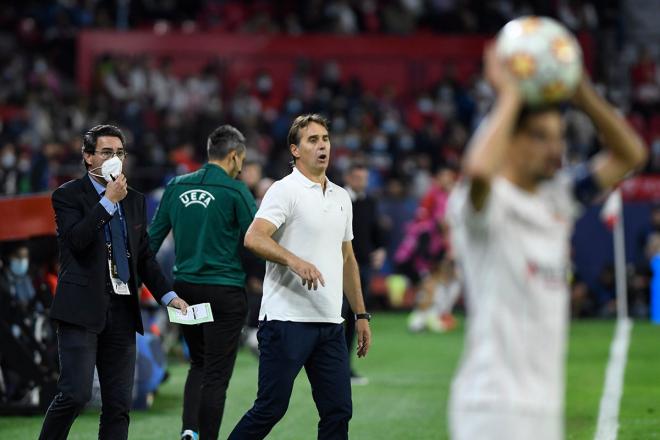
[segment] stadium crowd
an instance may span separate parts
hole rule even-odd
[[[230,32],[271,32],[382,33],[438,32],[453,33],[495,32],[509,19],[524,12],[555,15],[575,31],[601,32],[611,26],[616,2],[596,10],[592,2],[562,0],[549,7],[546,2],[499,1],[485,2],[455,1],[430,2],[412,1],[390,1],[274,2],[201,1],[185,2],[98,2],[60,1],[45,5],[38,1],[0,9],[2,28],[8,31],[1,35],[3,88],[0,92],[1,142],[0,192],[7,195],[50,190],[79,171],[79,135],[83,128],[103,120],[115,120],[128,130],[141,171],[139,188],[146,191],[162,185],[172,173],[191,170],[202,160],[203,133],[219,119],[233,123],[247,133],[255,158],[266,164],[265,175],[280,178],[286,169],[285,128],[294,113],[320,111],[331,117],[333,141],[338,157],[365,156],[376,172],[371,189],[382,192],[388,179],[400,178],[418,199],[429,185],[431,171],[443,165],[455,166],[469,135],[488,107],[492,94],[481,77],[457,78],[451,69],[433,87],[415,96],[404,96],[388,88],[375,95],[366,92],[358,80],[341,81],[340,66],[332,61],[319,65],[301,59],[283,100],[274,98],[272,77],[264,70],[229,91],[221,81],[219,67],[212,62],[195,75],[180,79],[171,72],[171,60],[137,56],[132,58],[107,56],[96,61],[94,90],[89,94],[82,93],[74,80],[75,40],[77,30],[93,28],[140,29],[166,22],[168,27],[185,29],[187,21],[193,22],[196,30]],[[629,84],[605,83],[605,72],[598,67],[610,60],[597,60],[594,78],[644,135],[653,149],[648,171],[660,171],[660,72],[657,68],[657,48],[639,47],[638,60],[630,66]],[[579,159],[589,155],[596,141],[595,131],[581,114],[568,111],[571,158]],[[398,25],[410,20],[410,32],[397,32],[387,19],[391,9]],[[347,166],[348,160],[338,160],[334,165],[339,173]]]

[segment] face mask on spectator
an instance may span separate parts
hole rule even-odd
[[[111,159],[107,160],[103,163],[101,167],[97,167],[90,170],[89,171],[90,174],[97,177],[102,177],[108,182],[110,182],[117,178],[122,172],[122,161],[118,157],[114,156]],[[92,172],[100,168],[101,168],[101,175]]]
[[[286,105],[287,111],[289,114],[300,113],[302,108],[302,104],[300,100],[292,98],[288,101]]]
[[[27,272],[29,264],[28,258],[11,258],[10,263],[10,269],[13,274],[17,276],[24,276]]]
[[[3,155],[2,160],[2,166],[5,168],[11,168],[15,165],[16,161],[16,156],[12,153],[7,153]]]
[[[272,88],[272,80],[270,76],[266,75],[262,75],[257,79],[256,83],[256,87],[259,93],[267,93],[271,92]]]
[[[340,116],[339,116],[334,118],[332,124],[334,134],[335,133],[341,133],[345,131],[347,126],[346,119]]]
[[[360,148],[361,142],[359,135],[354,134],[350,134],[346,136],[345,140],[345,144],[348,149],[355,150]]]
[[[397,120],[391,117],[387,117],[389,118],[384,119],[381,125],[382,130],[386,133],[389,134],[393,134],[397,132],[399,128],[399,124]]]
[[[408,134],[403,134],[399,139],[399,146],[401,150],[408,151],[412,150],[414,147],[414,139],[412,135]]]
[[[30,169],[30,160],[25,158],[23,158],[18,162],[18,166],[19,171],[24,172],[24,173],[29,171]]]
[[[428,113],[432,111],[434,105],[433,101],[429,98],[422,98],[417,102],[418,110],[422,113]]]
[[[386,137],[381,135],[376,135],[372,141],[372,149],[376,151],[383,151],[387,149],[387,139]]]

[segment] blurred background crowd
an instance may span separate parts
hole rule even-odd
[[[650,159],[643,173],[651,177],[660,172],[660,47],[657,26],[645,15],[653,0],[618,1],[430,0],[233,1],[225,0],[62,0],[47,2],[28,0],[0,4],[0,196],[17,196],[49,191],[83,172],[80,134],[98,123],[117,123],[130,140],[125,170],[131,186],[150,195],[152,209],[157,203],[160,190],[173,176],[195,170],[205,161],[205,137],[222,122],[237,126],[248,137],[248,160],[241,176],[259,201],[272,181],[290,172],[286,135],[292,119],[300,113],[318,112],[330,118],[333,153],[329,179],[346,185],[355,164],[368,170],[363,185],[355,190],[376,199],[380,241],[373,245],[383,260],[374,265],[370,306],[414,309],[409,330],[445,331],[454,327],[451,310],[461,293],[448,255],[444,210],[448,193],[458,177],[460,159],[470,136],[492,103],[492,93],[476,64],[469,75],[447,62],[442,73],[428,86],[401,88],[386,85],[375,90],[359,78],[345,74],[339,60],[297,58],[288,82],[281,84],[266,67],[236,81],[227,81],[226,62],[209,57],[196,72],[180,74],[171,55],[105,53],[92,60],[90,87],[82,87],[78,68],[80,31],[130,32],[140,31],[163,35],[210,33],[255,36],[426,36],[491,36],[513,17],[527,14],[552,15],[594,46],[590,61],[592,80],[641,134],[650,148]],[[39,301],[38,314],[49,304],[38,292],[53,290],[53,243],[5,243],[0,268],[15,306]],[[637,316],[648,316],[649,258],[660,252],[660,210],[658,193],[638,210],[629,276],[631,312]],[[577,265],[573,275],[573,314],[577,316],[611,316],[615,313],[613,270],[605,263],[596,277],[583,276]],[[567,162],[581,162],[598,151],[598,136],[586,116],[567,107]],[[30,330],[21,323],[8,326],[8,333],[35,332],[36,321],[30,317]],[[18,248],[34,251],[28,267],[23,272]],[[259,265],[251,281],[258,292]],[[160,255],[165,265],[172,256]]]
[[[1,146],[0,192],[9,195],[43,191],[54,188],[80,170],[80,132],[101,121],[117,121],[131,135],[131,165],[140,169],[131,176],[135,186],[146,192],[162,185],[174,173],[194,169],[204,158],[204,141],[207,133],[220,121],[232,123],[248,135],[253,159],[264,164],[267,177],[278,178],[286,173],[287,151],[284,138],[292,115],[317,110],[331,118],[335,158],[363,156],[375,171],[370,190],[385,193],[389,180],[399,179],[412,197],[419,198],[429,186],[431,173],[440,166],[456,166],[469,135],[491,103],[491,93],[479,73],[463,78],[449,66],[429,89],[407,91],[386,87],[376,92],[366,91],[359,79],[343,76],[340,64],[330,59],[320,63],[300,58],[285,90],[276,89],[270,73],[263,69],[230,89],[223,82],[222,66],[211,59],[201,71],[181,78],[171,71],[172,59],[143,54],[132,56],[105,55],[96,60],[92,90],[82,91],[75,78],[77,37],[80,30],[152,30],[156,32],[233,32],[249,34],[280,33],[295,35],[314,33],[419,35],[425,33],[486,34],[495,32],[508,20],[525,12],[557,16],[576,33],[588,32],[598,46],[592,70],[593,79],[652,145],[648,172],[660,172],[660,72],[657,68],[658,44],[638,42],[621,29],[624,10],[615,1],[599,2],[598,9],[587,1],[424,1],[420,0],[299,2],[233,1],[84,1],[64,0],[53,2],[28,1],[0,6],[0,73],[4,85],[0,90]],[[568,111],[570,160],[588,158],[597,143],[596,133],[578,112]],[[340,173],[347,168],[347,160],[334,160],[333,169]]]

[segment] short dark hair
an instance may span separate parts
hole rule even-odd
[[[306,114],[296,117],[291,126],[287,137],[288,147],[291,145],[298,145],[300,141],[300,130],[306,127],[311,123],[316,123],[323,126],[328,131],[329,123],[327,119],[319,114],[313,113],[315,114]],[[295,165],[296,158],[293,157],[292,160]]]
[[[0,245],[0,259],[6,266],[9,262],[11,257],[17,253],[20,248],[25,247],[29,248],[27,240],[14,240],[5,242]]]
[[[86,132],[83,137],[83,152],[92,153],[95,151],[97,141],[99,137],[108,136],[119,138],[124,148],[126,144],[126,140],[124,135],[118,127],[111,125],[106,124],[94,126]]]
[[[524,128],[529,118],[541,114],[551,112],[558,112],[561,116],[564,112],[564,108],[558,104],[546,104],[548,105],[534,106],[523,106],[520,111],[516,120],[514,127],[514,132],[518,132]]]
[[[209,160],[223,160],[230,152],[235,150],[238,154],[243,153],[246,149],[246,140],[243,134],[237,129],[230,125],[222,125],[215,129],[209,136],[207,142],[207,152]]]
[[[83,136],[83,146],[82,151],[91,154],[95,153],[97,141],[99,137],[107,136],[119,138],[124,149],[126,148],[126,140],[124,135],[120,129],[114,125],[102,124],[93,127],[86,132]],[[86,161],[82,159],[86,169],[89,167]]]
[[[287,139],[289,145],[293,144],[297,145],[300,141],[300,130],[306,127],[313,122],[322,125],[327,131],[329,124],[328,120],[319,114],[305,114],[297,117],[293,122],[290,128]]]

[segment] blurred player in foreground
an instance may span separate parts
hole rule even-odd
[[[468,318],[464,355],[452,386],[449,414],[450,430],[452,439],[563,439],[564,363],[569,307],[566,271],[569,266],[569,242],[574,222],[582,206],[622,180],[627,174],[643,165],[646,159],[646,151],[641,140],[608,103],[599,96],[586,78],[582,79],[573,97],[573,103],[590,117],[601,136],[604,148],[591,162],[570,170],[561,168],[564,149],[564,126],[560,111],[555,107],[525,108],[518,86],[490,46],[484,54],[485,75],[497,94],[493,109],[474,135],[463,163],[463,180],[450,196],[449,213],[454,250],[466,279]]]

